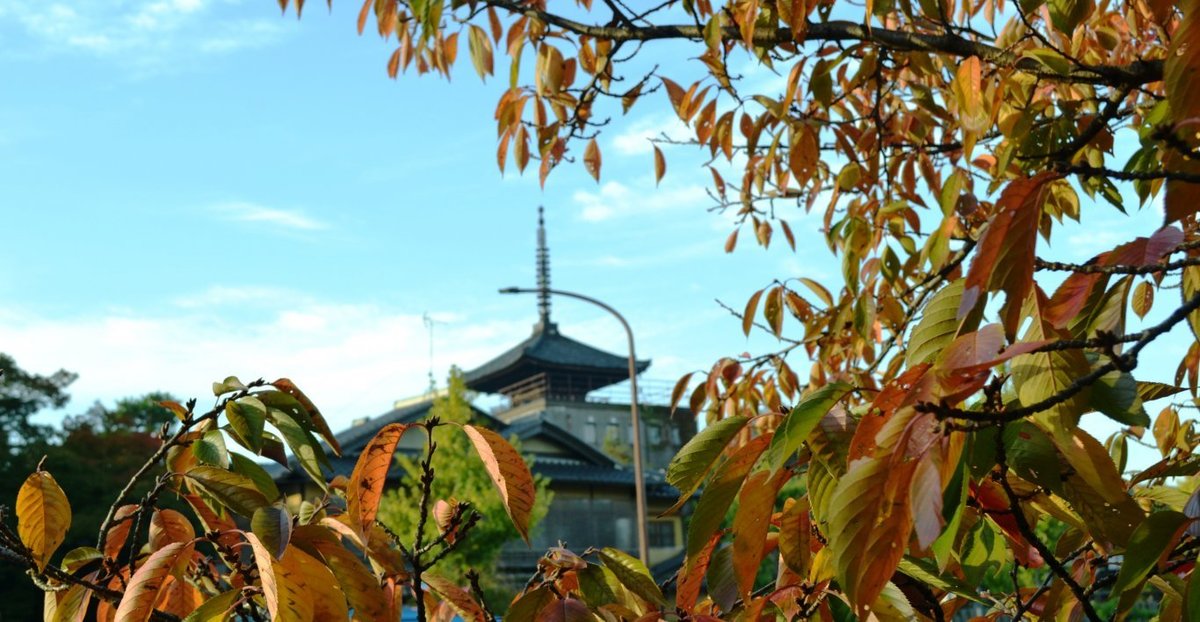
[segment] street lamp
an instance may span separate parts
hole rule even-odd
[[[649,567],[648,542],[646,524],[646,507],[641,444],[641,429],[638,405],[637,372],[634,339],[632,331],[628,323],[622,315],[612,307],[596,299],[577,293],[547,288],[527,288],[509,287],[498,290],[502,294],[550,294],[573,298],[591,303],[604,309],[617,318],[626,332],[628,343],[628,363],[631,388],[631,413],[633,432],[633,455],[635,490],[636,519],[639,559]]]

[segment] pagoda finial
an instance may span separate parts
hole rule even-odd
[[[539,322],[542,327],[550,328],[550,280],[549,253],[546,243],[546,236],[544,218],[544,208],[539,205],[538,212],[537,249],[537,275]]]

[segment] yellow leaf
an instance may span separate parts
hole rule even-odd
[[[18,534],[23,544],[28,547],[37,565],[39,571],[44,569],[55,550],[61,545],[70,526],[72,517],[70,505],[64,493],[52,476],[47,472],[39,470],[28,477],[19,491],[16,504],[18,523]]]
[[[1149,281],[1142,281],[1135,287],[1131,302],[1132,309],[1137,314],[1139,318],[1144,318],[1151,309],[1154,301],[1154,291],[1153,287]]]

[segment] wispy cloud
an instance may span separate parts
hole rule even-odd
[[[237,15],[237,1],[187,0],[142,0],[113,3],[105,0],[80,0],[68,3],[39,0],[6,0],[0,8],[0,24],[11,23],[44,46],[38,52],[47,53],[77,52],[120,61],[143,71],[173,65],[182,54],[223,53],[242,48],[262,46],[276,41],[283,34],[283,25],[267,13],[261,18],[247,18]]]
[[[673,140],[686,140],[691,134],[690,130],[675,116],[660,115],[643,117],[627,125],[623,131],[615,135],[612,140],[612,146],[619,153],[623,155],[649,154],[653,147],[652,139],[667,138]]]
[[[580,218],[585,221],[598,222],[626,216],[639,215],[673,209],[694,209],[706,205],[710,200],[702,186],[698,185],[671,186],[659,189],[647,188],[637,190],[619,181],[609,181],[604,183],[598,192],[576,191],[572,198],[581,209]]]
[[[327,229],[329,224],[309,216],[299,210],[293,210],[269,207],[249,202],[228,202],[213,206],[212,211],[227,220],[241,222],[270,225],[298,231],[311,231]]]

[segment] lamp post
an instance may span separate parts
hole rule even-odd
[[[628,342],[628,363],[631,392],[631,413],[633,433],[633,456],[635,488],[636,521],[639,559],[649,567],[648,543],[646,523],[646,507],[641,444],[641,429],[638,404],[637,373],[634,340],[632,331],[628,323],[622,315],[612,307],[594,298],[577,293],[547,288],[527,288],[509,287],[498,290],[502,294],[549,294],[578,299],[598,306],[615,316],[625,330]]]

